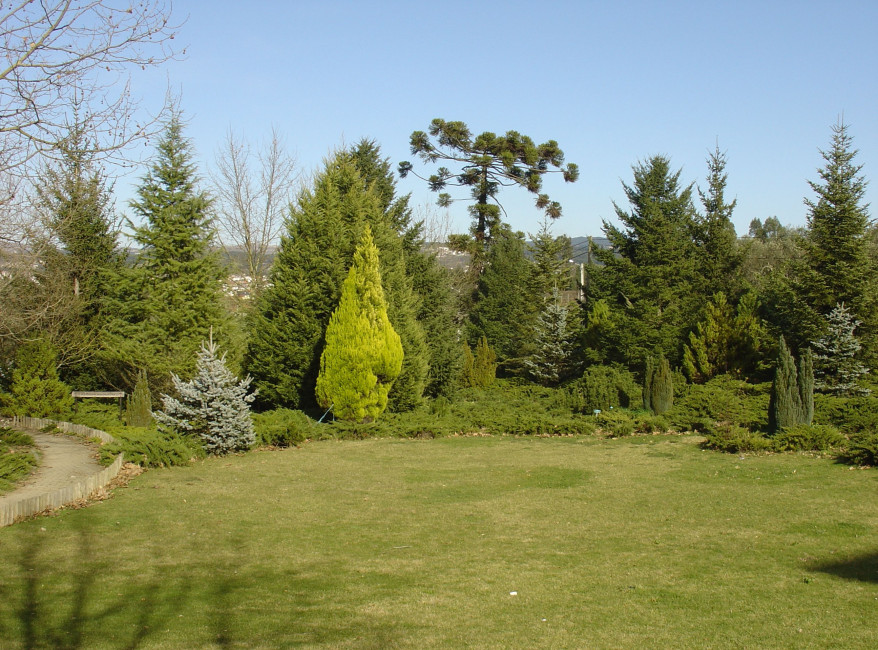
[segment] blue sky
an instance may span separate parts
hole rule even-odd
[[[230,128],[255,143],[277,128],[307,174],[334,148],[367,137],[376,140],[393,163],[410,158],[420,173],[431,169],[412,159],[408,146],[411,131],[426,130],[433,117],[465,121],[473,132],[517,130],[540,142],[553,138],[582,172],[577,184],[564,184],[559,177],[546,178],[544,189],[563,205],[564,215],[553,227],[556,234],[601,235],[601,219],[614,220],[613,200],[625,206],[621,181],[632,182],[632,165],[655,154],[667,155],[683,181],[704,183],[707,153],[717,144],[728,155],[728,195],[739,200],[733,221],[743,235],[751,219],[777,216],[785,224],[805,225],[804,198],[812,196],[806,180],[816,180],[822,161],[818,149],[828,147],[832,125],[843,115],[850,128],[866,178],[878,178],[878,38],[878,2],[724,2],[518,2],[418,2],[276,1],[177,0],[173,11],[187,20],[178,37],[188,54],[155,74],[134,79],[133,87],[149,107],[168,81],[180,99],[203,172]],[[536,233],[541,217],[527,191],[511,189],[500,195],[514,228]],[[417,206],[436,200],[421,181],[411,178],[399,183]],[[464,200],[450,212],[457,231],[465,231],[469,224]],[[116,184],[120,210],[133,192],[130,177]],[[875,204],[876,186],[871,184],[866,200]]]

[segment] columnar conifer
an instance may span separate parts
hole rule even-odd
[[[335,416],[342,420],[365,421],[375,420],[387,406],[388,394],[402,367],[403,351],[401,340],[389,321],[379,269],[379,254],[372,237],[371,230],[368,226],[354,254],[353,264],[344,283],[338,307],[332,314],[325,334],[326,344],[320,359],[320,371],[316,384],[317,402],[324,408],[332,408]]]

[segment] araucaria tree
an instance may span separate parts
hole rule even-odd
[[[130,206],[143,222],[134,228],[134,239],[142,248],[133,270],[123,274],[117,283],[117,293],[114,297],[116,318],[110,323],[111,338],[108,355],[123,376],[133,368],[146,368],[151,379],[165,386],[170,374],[186,374],[192,370],[199,345],[212,330],[221,333],[226,320],[222,306],[221,281],[224,274],[212,245],[214,236],[208,195],[197,188],[198,179],[190,143],[184,138],[179,115],[174,114],[158,146],[158,155],[137,191],[138,197]]]
[[[501,221],[501,205],[496,197],[502,186],[519,186],[537,195],[536,206],[552,218],[561,217],[561,205],[542,192],[543,176],[549,173],[560,173],[567,182],[575,182],[579,174],[577,166],[571,162],[564,166],[564,154],[554,139],[537,146],[530,138],[515,131],[509,131],[501,137],[491,132],[484,132],[474,137],[465,123],[437,118],[432,121],[427,133],[420,131],[413,132],[410,139],[411,152],[430,164],[441,161],[458,167],[460,171],[453,171],[444,165],[426,179],[431,190],[440,192],[438,202],[439,206],[448,206],[452,201],[451,195],[443,191],[450,185],[470,188],[473,202],[469,209],[474,221],[471,231],[474,241],[473,252],[480,253],[491,240]],[[399,163],[399,172],[402,177],[414,172],[410,162]]]
[[[813,360],[811,351],[807,350],[801,355],[797,372],[795,359],[789,350],[783,337],[780,337],[776,372],[771,391],[769,405],[769,431],[778,432],[784,428],[800,424],[812,424],[814,405],[813,393],[814,385]]]
[[[153,415],[159,425],[174,429],[182,433],[198,437],[208,453],[219,455],[248,449],[254,443],[254,433],[249,404],[254,400],[254,394],[248,392],[251,379],[238,380],[225,366],[225,356],[217,356],[217,346],[212,339],[202,343],[197,360],[195,377],[186,383],[174,374],[173,382],[178,398],[162,395],[163,409]]]
[[[399,336],[390,324],[379,269],[379,254],[371,234],[371,229],[367,226],[363,237],[354,254],[353,264],[344,283],[339,305],[331,317],[326,332],[326,344],[320,359],[320,370],[316,386],[317,400],[321,407],[333,410],[335,417],[345,420],[372,421],[386,409],[389,392],[402,367],[403,347]]]

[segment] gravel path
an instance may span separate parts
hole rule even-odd
[[[95,459],[96,451],[94,447],[74,437],[65,435],[57,435],[28,431],[40,450],[41,458],[39,468],[13,491],[0,496],[0,504],[40,495],[63,488],[79,480],[93,475],[104,469]]]

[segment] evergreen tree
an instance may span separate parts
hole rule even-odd
[[[470,346],[466,343],[463,344],[463,361],[461,371],[461,382],[465,387],[472,388],[477,387],[475,371],[475,360]]]
[[[528,137],[511,130],[502,137],[488,131],[474,137],[464,122],[436,118],[431,123],[428,132],[414,131],[410,140],[412,154],[417,154],[425,163],[446,162],[460,166],[460,173],[455,173],[443,166],[427,179],[431,190],[440,192],[438,202],[439,206],[448,206],[452,201],[450,194],[441,191],[451,185],[471,188],[471,199],[475,202],[468,208],[474,221],[471,231],[472,239],[467,242],[461,241],[473,254],[473,266],[480,271],[484,253],[501,223],[501,206],[496,196],[501,186],[518,185],[537,195],[535,206],[551,218],[561,217],[561,205],[541,192],[543,176],[548,173],[561,173],[566,182],[576,182],[579,174],[577,166],[571,163],[564,166],[564,154],[553,139],[538,146]],[[403,162],[399,164],[399,175],[405,177],[413,169],[410,162]]]
[[[815,386],[818,390],[839,395],[867,395],[870,391],[859,386],[860,379],[869,373],[868,368],[858,360],[858,356],[862,347],[854,331],[861,322],[854,319],[843,303],[839,303],[826,317],[826,334],[814,343],[815,348],[816,374]]]
[[[496,376],[497,365],[495,352],[489,345],[486,337],[482,336],[477,342],[473,365],[473,384],[477,387],[482,388],[486,388],[493,384]]]
[[[152,400],[146,371],[142,369],[137,372],[137,378],[133,392],[126,398],[125,421],[128,426],[135,427],[149,427],[152,422]]]
[[[694,325],[701,302],[698,292],[699,280],[695,238],[695,212],[692,202],[692,186],[682,187],[679,180],[680,172],[671,173],[669,160],[662,156],[655,156],[634,168],[634,185],[622,184],[632,209],[628,212],[615,205],[616,214],[623,228],[604,222],[603,228],[612,248],[595,250],[595,256],[603,266],[593,269],[588,308],[596,301],[605,300],[615,326],[602,332],[599,345],[606,348],[610,361],[618,361],[630,366],[640,364],[654,349],[670,359],[680,360],[685,335]]]
[[[572,255],[572,250],[570,238],[565,236],[554,237],[551,232],[551,225],[548,220],[544,220],[539,231],[536,235],[531,235],[533,242],[527,246],[532,255],[534,267],[533,271],[531,293],[540,304],[549,304],[555,290],[565,290],[570,284],[570,259]]]
[[[533,263],[526,258],[523,233],[512,233],[505,225],[495,236],[495,242],[488,254],[486,267],[478,279],[475,304],[470,312],[467,333],[468,340],[473,343],[483,336],[490,340],[505,373],[513,373],[518,370],[522,362],[533,350],[532,334],[541,305],[536,304],[528,289],[532,285]]]
[[[574,335],[569,325],[567,308],[561,306],[559,290],[555,288],[553,292],[553,298],[539,316],[533,336],[534,340],[535,350],[524,362],[524,367],[529,376],[536,382],[545,386],[555,386],[568,377],[571,371],[574,342]]]
[[[335,416],[342,420],[372,421],[386,409],[389,390],[402,369],[403,351],[401,340],[389,321],[379,268],[379,254],[367,224],[363,237],[354,254],[353,264],[344,283],[338,307],[333,313],[326,331],[326,345],[320,358],[320,371],[316,384],[317,402],[324,408],[332,408]]]
[[[867,182],[861,173],[863,167],[854,163],[857,152],[845,123],[834,125],[830,149],[821,153],[826,165],[818,171],[821,181],[808,183],[817,196],[816,201],[805,199],[808,210],[808,233],[804,243],[806,273],[801,274],[797,288],[815,314],[825,315],[831,312],[837,303],[844,303],[855,319],[860,321],[865,357],[873,363],[878,353],[878,273],[869,253],[869,224],[868,206],[863,203]],[[812,342],[820,337],[823,321],[815,315],[805,325],[809,328],[802,336]]]
[[[737,244],[737,237],[731,216],[736,204],[736,199],[727,204],[725,197],[725,191],[727,180],[725,169],[727,163],[725,154],[717,147],[708,157],[707,191],[697,190],[705,213],[696,219],[696,239],[700,252],[700,271],[704,285],[701,289],[702,295],[712,295],[721,291],[731,297],[737,296],[737,286],[740,281],[739,273],[742,260]]]
[[[18,350],[12,376],[9,394],[1,395],[4,408],[9,415],[43,418],[48,417],[63,420],[68,419],[74,409],[70,388],[59,379],[56,365],[57,353],[50,344],[42,340],[38,340],[22,345]]]
[[[138,198],[129,204],[142,223],[134,228],[133,239],[142,247],[134,268],[123,272],[118,279],[114,305],[117,317],[110,325],[110,361],[121,367],[118,374],[127,374],[132,367],[145,369],[158,386],[167,386],[170,375],[191,373],[199,346],[212,330],[222,333],[226,321],[222,304],[221,281],[224,274],[212,245],[213,237],[209,197],[197,189],[198,180],[191,145],[184,137],[179,114],[174,114],[158,144],[157,156],[137,191]]]
[[[783,337],[780,337],[777,366],[770,396],[769,409],[769,431],[777,432],[784,428],[800,424],[811,424],[813,417],[813,391],[814,383],[812,355],[809,350],[801,355],[798,372],[794,357],[790,352]]]
[[[162,426],[171,428],[183,433],[198,437],[208,453],[217,455],[246,450],[252,445],[255,439],[249,404],[254,400],[254,394],[247,392],[251,381],[250,376],[240,381],[227,369],[224,356],[217,356],[217,346],[211,337],[207,342],[202,342],[196,365],[196,376],[186,383],[174,374],[173,382],[178,398],[162,395],[163,409],[154,414],[155,420]]]
[[[643,398],[644,408],[658,415],[667,411],[673,406],[673,381],[669,363],[667,359],[660,355],[658,358],[647,357],[644,378]]]

